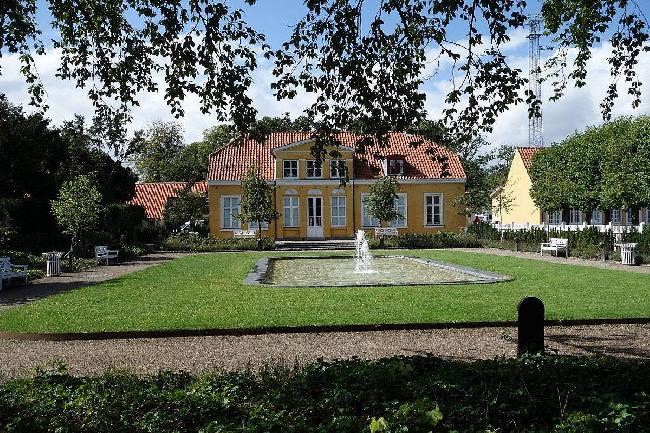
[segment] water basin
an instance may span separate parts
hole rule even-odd
[[[246,280],[246,284],[252,284],[282,287],[317,287],[362,286],[419,285],[449,284],[493,283],[511,280],[508,276],[431,260],[405,256],[377,256],[373,258],[373,267],[371,271],[363,272],[356,272],[356,258],[341,256],[304,256],[302,257],[281,257],[260,259]]]

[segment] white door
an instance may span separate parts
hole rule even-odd
[[[307,216],[308,227],[307,228],[307,238],[323,238],[324,236],[323,232],[322,203],[322,197],[308,197]]]

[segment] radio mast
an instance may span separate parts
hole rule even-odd
[[[529,34],[527,37],[529,40],[529,91],[534,95],[539,106],[539,116],[529,116],[529,147],[543,147],[543,132],[541,102],[540,62],[540,51],[541,21],[538,15],[533,15],[529,20]]]

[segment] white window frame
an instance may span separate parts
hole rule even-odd
[[[380,223],[378,219],[370,217],[367,213],[367,206],[366,201],[370,194],[366,193],[362,193],[360,198],[361,202],[361,223],[362,227],[366,228],[379,227]]]
[[[571,224],[578,225],[582,223],[582,211],[577,209],[570,209],[569,214],[569,223]],[[577,215],[577,219],[573,217]]]
[[[562,211],[560,210],[554,210],[556,211],[551,211],[547,212],[548,216],[548,224],[551,225],[560,225],[562,222]]]
[[[330,202],[330,217],[331,227],[346,227],[347,217],[346,219],[347,205],[347,200],[345,195],[332,195]],[[336,209],[340,211],[341,207],[343,210],[343,215],[335,215],[334,210]],[[342,199],[343,203],[341,204],[339,199]],[[337,205],[333,204],[336,200]],[[337,220],[337,223],[334,221]]]
[[[602,225],[603,223],[603,212],[597,209],[592,211],[591,224],[596,225]]]
[[[299,161],[297,160],[283,160],[283,178],[293,179],[298,178],[299,168]],[[287,171],[291,174],[289,175],[287,177]],[[292,174],[290,173],[295,173],[295,175],[291,175]]]
[[[611,210],[611,223],[615,225],[620,225],[622,222],[622,211],[619,209],[615,209]],[[615,217],[616,214],[616,219]]]
[[[336,179],[340,179],[345,177],[345,173],[347,169],[345,160],[330,160],[330,178]],[[340,172],[343,171],[343,173]]]
[[[322,161],[320,162],[313,160],[306,160],[306,177],[310,179],[321,179],[323,176]],[[313,172],[310,176],[310,169]],[[318,175],[315,174],[318,170]]]
[[[630,208],[629,207],[626,211],[626,221],[627,225],[632,225],[633,223],[633,210]]]
[[[283,227],[288,228],[300,228],[300,218],[299,205],[300,201],[299,196],[295,195],[284,195],[283,198]],[[291,201],[287,207],[286,199],[291,199]],[[289,224],[287,224],[287,217],[289,217]],[[292,203],[295,198],[295,205]]]
[[[251,221],[253,222],[249,222],[248,225],[249,230],[256,230],[258,229],[258,225],[257,221]],[[261,224],[261,231],[268,230],[269,226],[268,222],[262,221]]]
[[[395,201],[395,210],[403,216],[394,220],[389,223],[389,227],[402,228],[407,228],[408,224],[408,198],[406,193],[397,193],[398,198]],[[403,212],[400,212],[398,202],[400,198],[403,198],[404,203],[403,208]]]
[[[424,193],[424,218],[424,227],[440,227],[444,226],[444,193]],[[439,224],[435,224],[435,214],[434,210],[437,205],[439,208],[439,213],[440,219]],[[431,206],[431,212],[432,220],[431,224],[428,223],[427,216],[428,210]],[[439,197],[439,202],[436,206],[434,197]],[[431,203],[430,206],[427,202],[428,197],[431,197]]]
[[[221,197],[221,228],[224,230],[234,230],[241,229],[241,220],[240,220],[234,216],[241,213],[241,195],[225,195]],[[237,199],[238,201],[237,210],[236,214],[232,213],[234,208],[232,205],[232,199]],[[230,218],[226,219],[226,209],[230,209]],[[229,205],[230,206],[226,207],[226,200],[229,200]],[[228,225],[225,223],[228,222]]]

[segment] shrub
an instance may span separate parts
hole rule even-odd
[[[218,239],[211,237],[205,237],[189,233],[181,233],[169,237],[162,242],[161,247],[162,250],[171,251],[205,252],[216,251],[257,250],[257,243],[256,239],[236,239],[232,238],[222,239]],[[262,238],[262,250],[272,250],[276,247],[274,240],[270,238]]]
[[[443,232],[438,233],[424,234],[408,233],[402,234],[396,237],[386,237],[386,247],[409,249],[430,249],[453,248],[477,248],[483,246],[473,236],[462,236],[455,233]],[[379,239],[371,238],[369,242],[371,248],[379,248]]]
[[[555,433],[582,432],[648,432],[650,424],[650,365],[649,361],[591,357],[531,357],[465,362],[423,357],[399,357],[369,361],[357,359],[330,362],[318,361],[295,369],[267,368],[256,374],[249,372],[216,372],[200,376],[164,371],[152,376],[139,377],[129,373],[111,373],[96,377],[75,377],[68,375],[62,366],[37,370],[32,378],[4,381],[0,386],[0,430],[16,432],[234,432],[264,433],[269,432],[452,432],[484,432],[491,431]]]

